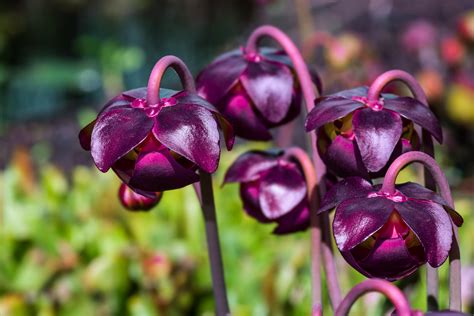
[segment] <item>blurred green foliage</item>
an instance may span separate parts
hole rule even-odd
[[[68,177],[56,167],[45,162],[32,162],[28,150],[17,150],[7,169],[0,174],[1,209],[0,294],[0,316],[39,315],[43,316],[108,315],[213,315],[213,299],[203,225],[199,206],[191,186],[186,188],[165,193],[161,203],[148,213],[125,211],[118,202],[117,193],[119,182],[113,173],[102,174],[93,167],[76,167]],[[224,154],[214,183],[226,278],[233,315],[307,315],[310,307],[309,295],[310,289],[308,232],[282,237],[271,235],[272,225],[261,225],[243,213],[236,184],[221,187],[223,172],[238,155],[250,147],[239,146],[234,152]],[[473,266],[474,250],[470,245],[474,239],[474,218],[470,211],[473,205],[468,197],[457,196],[457,210],[466,218],[461,233],[462,257],[464,267]],[[398,284],[406,290],[415,308],[425,308],[423,270],[420,274]],[[377,294],[365,296],[353,309],[353,315],[365,315],[369,307],[372,315],[381,315],[390,305]],[[344,293],[364,278],[345,264],[338,255],[338,271]],[[441,268],[442,298],[444,303],[447,298],[446,267]],[[328,303],[327,292],[323,297]]]

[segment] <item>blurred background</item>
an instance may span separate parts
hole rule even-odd
[[[407,70],[416,76],[426,91],[432,108],[442,123],[445,139],[443,147],[436,147],[437,157],[452,186],[457,209],[466,219],[460,232],[463,273],[463,299],[465,311],[474,312],[474,226],[473,203],[474,181],[474,7],[473,0],[361,0],[357,1],[327,0],[117,0],[101,1],[79,0],[19,0],[0,3],[0,296],[0,316],[113,315],[213,315],[213,299],[200,210],[191,187],[166,193],[158,206],[149,213],[131,213],[124,210],[116,199],[119,182],[113,174],[101,174],[94,168],[89,154],[80,148],[77,135],[81,127],[92,120],[105,102],[121,91],[145,85],[152,66],[162,55],[173,54],[181,57],[195,74],[220,53],[242,45],[253,28],[266,22],[280,27],[295,40],[307,60],[322,76],[325,94],[368,83],[381,72],[394,68]],[[235,184],[220,188],[224,171],[240,153],[251,148],[266,148],[271,145],[240,142],[231,153],[224,152],[220,168],[214,179],[229,297],[234,315],[307,315],[310,304],[308,232],[278,238],[270,234],[272,228],[244,216]],[[397,284],[408,294],[414,307],[426,309],[423,267],[419,273]],[[353,315],[382,315],[391,305],[376,294],[364,296],[353,310]],[[362,280],[338,255],[338,266],[343,292]],[[441,303],[447,306],[447,265],[441,268]],[[175,73],[166,74],[165,86],[180,89]]]

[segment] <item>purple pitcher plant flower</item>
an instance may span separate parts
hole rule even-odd
[[[218,127],[224,131],[227,148],[231,150],[233,143],[232,127],[211,104],[192,92],[160,89],[161,101],[157,104],[148,104],[147,99],[147,88],[138,88],[120,94],[108,102],[95,120],[81,130],[79,135],[81,146],[86,150],[90,150],[94,161],[100,171],[105,172],[111,168],[127,185],[141,195],[150,196],[149,192],[156,192],[180,188],[198,181],[199,177],[195,171],[199,168],[210,174],[217,169],[220,155],[220,137]]]
[[[307,229],[310,223],[310,216],[306,183],[302,172],[297,164],[284,155],[284,151],[250,151],[240,156],[228,169],[223,183],[240,182],[240,193],[244,209],[248,215],[263,223],[276,223],[277,225],[273,232],[275,234],[286,234]]]
[[[369,88],[365,87],[359,87],[316,99],[314,108],[307,117],[306,126],[307,131],[316,130],[318,136],[317,147],[319,154],[329,170],[340,177],[359,176],[367,179],[383,176],[384,172],[390,163],[401,154],[419,148],[419,137],[413,125],[419,125],[431,134],[437,141],[442,142],[442,132],[438,120],[428,107],[419,100],[411,97],[401,97],[389,94],[384,94],[379,98],[368,97]]]
[[[146,196],[138,193],[129,188],[126,184],[122,183],[119,189],[118,193],[119,199],[123,207],[131,211],[147,211],[151,209],[158,204],[164,194],[161,192],[147,192]]]
[[[197,92],[205,99],[216,106],[220,111],[233,125],[236,135],[245,139],[266,141],[273,138],[268,129],[288,123],[300,114],[302,97],[301,88],[291,61],[284,51],[262,47],[258,52],[247,51],[244,47],[224,54],[218,57],[197,75]],[[320,91],[322,84],[314,71],[311,76]]]
[[[451,207],[445,199],[436,193],[418,184],[410,182],[396,185],[393,192],[387,191],[384,186],[373,186],[365,179],[358,177],[348,177],[337,184],[326,193],[318,213],[326,212],[335,208],[335,214],[333,224],[333,230],[336,243],[341,253],[348,263],[361,273],[369,277],[381,278],[393,281],[409,275],[415,271],[418,267],[427,262],[434,267],[440,266],[446,259],[451,248],[454,225],[461,226],[463,221],[462,217]]]

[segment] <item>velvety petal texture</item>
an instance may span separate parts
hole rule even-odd
[[[282,216],[288,213],[306,197],[307,190],[305,181],[299,170],[294,167],[294,165],[279,163],[263,175],[260,180],[261,188],[259,198],[260,205],[265,216],[270,219],[274,219]]]
[[[368,100],[367,96],[368,92],[368,87],[360,87],[343,91],[316,99],[315,106],[308,115],[305,124],[306,131],[316,130],[318,137],[318,152],[330,171],[339,177],[358,176],[366,178],[373,178],[383,176],[390,162],[405,152],[417,149],[418,141],[417,134],[415,130],[408,134],[406,130],[413,129],[413,123],[422,127],[430,133],[441,143],[442,139],[441,128],[437,119],[428,107],[417,100],[409,97],[401,97],[391,94],[382,94],[380,100]]]
[[[391,195],[381,190],[381,185],[372,186],[368,181],[357,177],[351,177],[343,180],[332,186],[323,199],[319,212],[327,211],[335,208],[333,231],[337,246],[349,264],[366,276],[382,278],[392,281],[397,280],[414,272],[418,267],[427,262],[434,267],[438,267],[447,259],[453,239],[453,225],[462,225],[462,218],[455,211],[446,206],[446,202],[437,194],[415,183],[407,183],[396,185],[396,192]]]
[[[247,182],[254,181],[260,178],[262,172],[270,169],[278,163],[277,158],[282,155],[282,151],[276,151],[272,152],[255,150],[247,152],[239,156],[229,168],[226,173],[224,179],[224,183],[235,182]]]
[[[137,194],[152,198],[155,192],[179,188],[200,180],[195,171],[199,168],[212,174],[217,168],[220,155],[220,139],[219,128],[223,130],[226,147],[231,150],[234,140],[233,128],[214,106],[194,93],[186,91],[179,92],[160,88],[160,104],[147,104],[147,88],[139,88],[124,92],[108,102],[99,114],[98,118],[81,130],[79,137],[82,148],[89,150],[98,168],[105,173],[111,167],[124,183]]]
[[[98,117],[91,136],[91,153],[95,163],[100,171],[105,172],[120,158],[125,155],[143,141],[147,136],[153,126],[154,122],[141,109],[133,108],[116,108],[118,109],[109,110],[103,113]]]
[[[424,128],[429,132],[441,143],[442,141],[442,132],[440,124],[438,120],[434,114],[429,108],[429,107],[423,104],[419,101],[413,98],[409,97],[397,97],[399,98],[388,99],[384,101],[384,107],[388,109],[398,113],[404,117],[412,121],[416,124]]]
[[[197,77],[197,88],[199,95],[217,107],[221,113],[233,126],[236,135],[245,139],[265,141],[272,138],[269,129],[286,123],[294,119],[300,112],[302,96],[299,83],[295,81],[296,76],[291,61],[284,52],[273,49],[260,48],[260,53],[247,53],[243,50],[237,50],[221,55],[200,73]],[[316,87],[320,87],[320,82],[315,82]],[[319,79],[316,74],[311,77]]]
[[[367,108],[355,112],[353,118],[353,126],[357,144],[361,154],[362,160],[368,171],[375,172],[383,168],[387,163],[395,147],[399,140],[402,133],[402,121],[399,115],[391,111],[377,111]]]
[[[163,193],[159,192],[155,193],[153,192],[149,192],[151,196],[146,196],[135,192],[130,188],[126,184],[122,183],[119,189],[119,199],[121,203],[127,210],[134,211],[147,211],[157,205],[161,199]]]
[[[258,62],[250,62],[246,70],[243,74],[240,79],[243,86],[255,105],[260,114],[272,123],[277,123],[283,119],[289,111],[293,90],[293,77],[288,67],[282,64],[263,61]]]
[[[284,151],[252,151],[243,154],[232,164],[226,173],[224,183],[235,182],[240,182],[240,193],[244,209],[248,215],[263,223],[275,222],[278,226],[274,229],[273,234],[287,234],[308,228],[310,221],[306,182],[298,165],[285,156]]]
[[[342,251],[350,250],[368,238],[383,226],[387,221],[393,209],[393,202],[385,198],[378,197],[370,198],[355,198],[347,200],[338,205],[333,224],[334,236],[339,249]]]

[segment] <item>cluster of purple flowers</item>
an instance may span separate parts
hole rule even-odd
[[[270,129],[291,122],[300,114],[306,82],[302,82],[294,58],[283,51],[264,48],[257,51],[243,48],[222,54],[198,74],[196,90],[187,88],[182,91],[159,89],[157,103],[150,95],[150,87],[123,92],[108,102],[95,120],[83,129],[79,136],[82,147],[90,152],[97,167],[102,173],[112,169],[122,181],[119,196],[123,205],[130,210],[149,210],[159,202],[163,191],[177,189],[199,181],[201,172],[212,173],[219,167],[221,131],[228,151],[233,147],[234,135],[250,140],[267,141],[273,138]],[[425,144],[425,135],[442,143],[442,131],[438,121],[423,99],[373,92],[373,87],[359,87],[316,98],[308,107],[309,111],[305,125],[306,131],[313,134],[314,147],[327,168],[324,180],[328,189],[316,213],[321,214],[334,210],[333,232],[337,247],[348,263],[365,276],[393,281],[410,275],[425,263],[437,268],[446,260],[451,249],[455,228],[462,225],[462,218],[454,209],[452,203],[428,188],[411,182],[396,185],[392,191],[385,186],[374,185],[374,180],[384,177],[393,163],[404,154],[418,150]],[[274,234],[288,234],[310,228],[311,212],[307,172],[299,161],[283,150],[248,152],[239,157],[226,172],[224,183],[239,182],[243,209],[247,214],[262,223],[276,223]],[[311,88],[321,92],[321,83],[315,72],[310,72]]]

